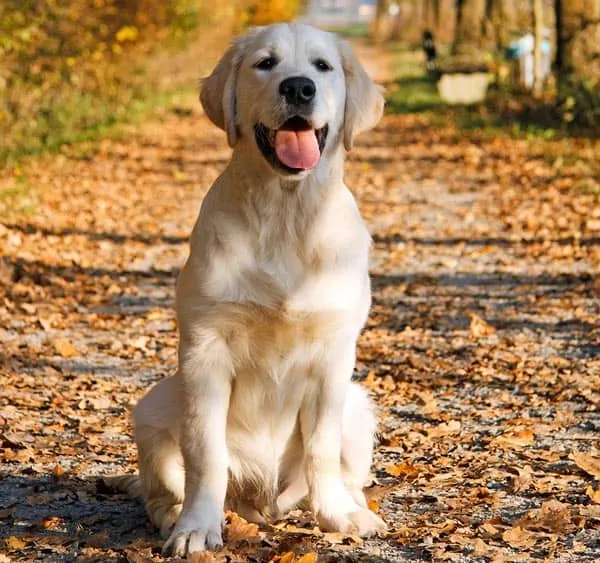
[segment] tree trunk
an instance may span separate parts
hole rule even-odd
[[[519,32],[517,3],[512,0],[493,0],[491,14],[495,36],[496,46],[499,50],[506,48],[511,41],[517,38]]]
[[[562,0],[554,0],[554,6],[556,26],[555,53],[555,58],[554,62],[556,70],[560,75],[564,70],[564,39],[563,41],[564,33],[564,25],[562,11]]]
[[[373,30],[372,35],[374,43],[379,43],[383,42],[385,38],[384,35],[385,21],[387,17],[388,11],[388,0],[377,0],[376,7],[375,17],[373,23]]]
[[[436,18],[436,36],[440,43],[450,43],[455,39],[456,33],[456,21],[457,15],[456,4],[456,0],[439,0],[439,9]]]
[[[457,0],[457,21],[456,38],[453,49],[456,54],[473,55],[478,56],[481,52],[483,44],[484,25],[486,13],[486,0]]]
[[[561,48],[561,63],[563,74],[572,74],[575,79],[592,79],[600,77],[600,0],[563,0],[558,4],[561,9],[562,23],[560,36]]]
[[[544,72],[542,56],[543,28],[543,5],[542,0],[534,0],[533,5],[534,35],[535,39],[534,48],[534,73],[533,96],[537,98],[541,97],[543,90]]]

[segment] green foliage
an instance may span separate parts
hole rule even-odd
[[[155,0],[3,0],[0,4],[0,123],[0,164],[18,155],[54,148],[92,131],[109,126],[127,115],[133,103],[145,99],[157,86],[158,78],[147,73],[141,64],[154,48],[182,40],[207,17],[202,0],[178,0],[167,2]]]
[[[597,128],[600,127],[600,77],[593,80],[579,80],[572,78],[562,79],[559,88],[559,106],[562,119],[567,123],[574,125],[580,125]]]
[[[387,110],[392,113],[400,114],[405,113],[419,112],[439,109],[444,104],[437,91],[436,85],[434,80],[426,76],[413,76],[411,77],[401,77],[388,87],[387,106]]]

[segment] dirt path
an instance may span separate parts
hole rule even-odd
[[[547,157],[562,148],[558,142],[539,147],[525,142],[464,136],[452,129],[435,128],[420,116],[389,117],[350,154],[346,175],[373,233],[373,313],[360,342],[357,374],[373,392],[381,409],[382,435],[370,490],[371,504],[390,523],[390,537],[365,541],[317,533],[302,512],[255,538],[252,530],[242,530],[243,539],[229,544],[234,560],[267,561],[286,552],[315,552],[330,561],[595,561],[600,555],[600,417],[597,410],[600,399],[600,209],[597,177],[585,164],[599,147],[579,142],[574,159]],[[229,157],[224,140],[199,112],[194,100],[184,100],[181,107],[119,141],[108,141],[37,162],[2,179],[0,242],[0,372],[2,376],[0,422],[0,561],[158,561],[160,541],[137,504],[98,485],[99,475],[134,471],[135,453],[130,434],[129,411],[148,386],[175,369],[174,280],[187,254],[187,239],[203,195]]]

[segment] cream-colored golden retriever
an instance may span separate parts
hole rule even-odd
[[[277,517],[306,497],[321,529],[370,535],[384,529],[385,523],[367,508],[363,488],[370,469],[376,420],[366,392],[351,382],[357,338],[371,306],[368,261],[370,237],[352,196],[343,181],[344,156],[357,134],[376,125],[382,114],[383,98],[346,43],[305,24],[280,24],[253,30],[236,41],[202,85],[201,102],[209,119],[226,133],[233,152],[230,163],[207,194],[192,234],[190,256],[178,279],[176,305],[180,336],[178,373],[155,386],[137,405],[134,416],[142,492],[149,516],[167,538],[164,551],[179,555],[221,546],[223,513],[226,507],[255,522]]]

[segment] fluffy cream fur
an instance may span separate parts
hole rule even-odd
[[[368,261],[370,238],[353,198],[343,181],[344,149],[349,150],[356,134],[374,126],[381,116],[384,100],[347,45],[328,33],[300,24],[261,27],[237,40],[202,86],[201,101],[210,120],[226,131],[233,150],[231,161],[206,196],[191,238],[191,252],[178,280],[176,305],[180,337],[178,373],[155,386],[134,410],[142,493],[151,519],[168,539],[164,550],[179,555],[220,546],[224,506],[255,522],[276,517],[306,497],[322,529],[370,535],[384,529],[384,523],[368,509],[362,489],[369,475],[376,422],[367,394],[350,381],[355,361],[356,340],[371,306]],[[330,133],[317,168],[292,175],[276,171],[260,153],[252,131],[257,122],[275,129],[287,116],[279,89],[280,81],[289,76],[309,76],[317,85],[311,120],[316,129],[328,124]],[[255,62],[268,55],[276,55],[279,64],[268,72],[256,69]],[[325,59],[333,69],[325,72],[314,67],[316,58]]]

